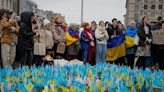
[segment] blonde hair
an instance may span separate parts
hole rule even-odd
[[[130,21],[128,25],[130,26],[132,24],[136,24],[136,22],[134,21]]]

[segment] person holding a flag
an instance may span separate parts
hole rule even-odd
[[[109,25],[106,29],[108,33],[109,37],[109,41],[110,40],[115,37],[115,36],[119,34],[118,29],[117,20],[118,19],[114,18],[112,20],[112,25]]]
[[[128,67],[129,65],[132,69],[134,65],[134,63],[135,55],[137,47],[135,43],[135,38],[137,34],[138,30],[138,28],[136,26],[136,22],[134,21],[130,21],[129,23],[129,27],[127,27],[125,35],[125,39],[126,49],[126,59],[128,63]]]

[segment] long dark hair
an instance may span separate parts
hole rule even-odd
[[[146,16],[145,15],[142,19],[142,24],[144,24],[144,22],[145,18],[149,18]]]
[[[140,34],[142,34],[142,32],[144,29],[144,19],[149,17],[145,16],[142,18],[142,21],[138,26],[139,31],[137,32]],[[150,25],[146,24],[148,26],[149,30],[151,29]]]

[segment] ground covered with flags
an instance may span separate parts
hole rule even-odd
[[[129,67],[121,66],[117,66],[113,64],[101,64],[94,66],[90,66],[89,64],[83,65],[66,65],[62,66],[54,64],[55,65],[43,65],[39,67],[34,66],[30,68],[28,67],[24,67],[12,70],[11,66],[0,70],[0,80],[1,92],[153,92],[153,90],[157,92],[164,91],[164,72],[159,70],[152,71],[148,69],[144,70],[135,69],[131,70]]]

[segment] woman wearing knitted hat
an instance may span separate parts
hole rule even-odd
[[[46,52],[46,57],[44,59],[47,61],[51,61],[53,58],[52,59],[53,53],[54,40],[52,30],[52,26],[51,22],[47,19],[46,18],[43,22],[43,29],[41,30],[44,30],[45,34],[45,38]]]

